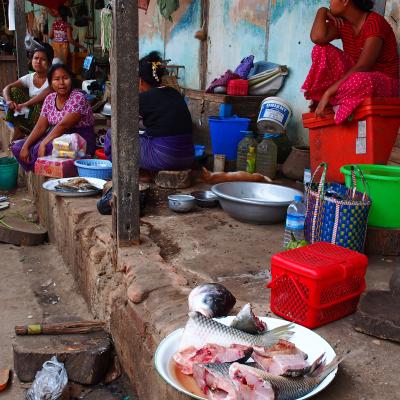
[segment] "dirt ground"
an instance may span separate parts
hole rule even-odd
[[[83,298],[79,293],[72,277],[55,247],[49,244],[36,247],[19,247],[0,243],[1,267],[0,292],[0,301],[1,307],[0,315],[2,323],[0,325],[0,368],[13,367],[13,358],[12,343],[15,337],[14,326],[43,321],[48,318],[61,317],[66,315],[79,317],[83,319],[91,319],[92,317]],[[0,394],[0,400],[15,400],[24,399],[24,391],[32,385],[23,384],[14,376],[8,389]],[[101,399],[121,399],[126,396],[124,391],[123,396],[110,397],[91,397]]]
[[[160,248],[160,255],[187,279],[191,287],[206,282],[218,282],[226,286],[238,299],[235,311],[246,302],[251,302],[259,315],[276,316],[269,311],[269,291],[265,286],[270,276],[269,269],[271,256],[282,249],[283,225],[259,226],[241,223],[231,218],[219,208],[211,209],[198,209],[191,213],[178,215],[165,208],[160,208],[148,213],[144,219],[150,230],[150,235]],[[351,349],[350,354],[343,363],[334,382],[316,398],[326,400],[361,400],[400,399],[398,367],[400,363],[400,345],[371,337],[357,332],[353,328],[354,315],[321,327],[315,331],[330,343],[338,354],[345,354]],[[400,259],[392,257],[388,258],[373,256],[369,258],[367,277],[368,289],[388,289],[389,281],[395,267],[399,267]]]

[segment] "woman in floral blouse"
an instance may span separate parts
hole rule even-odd
[[[92,110],[84,95],[81,91],[72,89],[72,75],[66,66],[62,64],[56,64],[51,67],[48,73],[48,80],[54,92],[47,96],[43,104],[42,110],[39,119],[31,133],[26,140],[20,140],[15,142],[11,149],[13,153],[23,168],[27,171],[33,170],[37,158],[52,154],[52,141],[56,138],[68,133],[77,133],[87,141],[87,154],[94,155],[96,145],[95,140],[95,135],[93,127],[94,123]]]

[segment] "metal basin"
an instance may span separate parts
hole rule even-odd
[[[218,205],[218,198],[215,194],[210,191],[196,191],[191,193],[192,196],[194,196],[196,204],[201,207],[209,208],[214,207]]]
[[[296,195],[303,195],[300,191],[288,187],[277,185],[263,183],[245,182],[228,182],[215,185],[211,188],[212,192],[218,196],[221,206],[229,215],[238,220],[245,222],[256,224],[271,224],[281,222],[285,220],[287,208]]]

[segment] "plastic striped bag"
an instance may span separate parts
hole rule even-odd
[[[306,209],[305,234],[306,240],[310,243],[321,242],[326,242],[334,244],[360,252],[364,251],[368,220],[368,216],[371,204],[371,200],[366,192],[366,184],[361,170],[356,166],[351,166],[352,174],[352,188],[347,188],[343,185],[336,183],[325,183],[327,168],[327,163],[321,163],[315,171],[310,182],[306,188]],[[355,168],[361,178],[364,185],[364,193],[356,191],[356,183]],[[322,170],[321,179],[318,184],[314,183],[315,176]]]

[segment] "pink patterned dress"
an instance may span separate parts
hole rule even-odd
[[[47,119],[50,126],[46,134],[47,136],[55,126],[60,123],[67,114],[72,113],[77,113],[82,116],[78,124],[64,133],[77,133],[87,141],[87,153],[93,157],[96,147],[95,133],[93,128],[94,124],[94,120],[92,110],[83,93],[78,90],[72,90],[68,99],[60,111],[56,105],[56,93],[52,93],[47,96],[43,104],[41,115]],[[37,158],[39,146],[45,135],[29,148],[30,156],[29,163],[21,162],[19,155],[25,140],[19,140],[14,143],[11,149],[13,153],[23,168],[27,171],[33,170]],[[52,144],[51,142],[46,145],[46,156],[52,154]]]
[[[399,59],[396,40],[392,28],[384,18],[375,12],[370,12],[359,34],[355,34],[349,22],[345,21],[344,25],[339,30],[339,37],[343,43],[343,51],[330,44],[324,45],[316,45],[312,52],[312,65],[309,73],[302,87],[306,99],[319,101],[326,90],[345,75],[357,62],[365,42],[369,37],[380,37],[383,41],[383,46],[376,62],[371,71],[365,72],[353,72],[339,87],[336,93],[330,100],[331,105],[335,108],[335,122],[339,124],[345,121],[363,100],[369,97],[398,97],[399,91]]]

